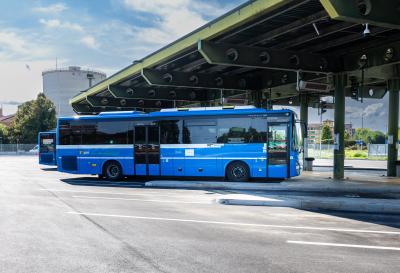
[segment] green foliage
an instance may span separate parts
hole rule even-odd
[[[372,131],[371,129],[367,128],[358,128],[355,130],[354,139],[357,140],[361,140],[365,143],[380,144],[384,144],[385,142],[386,137],[384,133],[380,131]]]
[[[9,131],[7,127],[5,125],[1,124],[0,124],[0,136],[1,140],[0,143],[7,144],[9,141]]]
[[[379,131],[374,131],[374,134],[372,138],[372,143],[375,144],[385,144],[386,138],[386,136],[383,132]]]
[[[345,152],[345,158],[348,159],[366,159],[368,156],[368,152],[365,150],[355,150],[357,151],[346,149]]]
[[[329,125],[325,124],[322,128],[322,134],[321,136],[323,145],[324,144],[332,144],[333,142],[333,138],[331,128],[330,129]]]
[[[26,102],[19,106],[17,111],[15,120],[11,127],[11,137],[13,142],[26,143],[36,143],[37,139],[38,133],[42,131],[47,131],[55,128],[56,124],[56,116],[55,107],[53,103],[45,97],[44,93],[40,93],[35,100],[30,101]]]

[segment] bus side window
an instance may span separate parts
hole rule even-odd
[[[184,144],[211,144],[216,143],[217,133],[217,129],[216,122],[214,121],[199,119],[195,119],[191,120],[184,120],[183,139]]]
[[[91,144],[128,144],[132,141],[129,138],[129,131],[132,123],[125,121],[102,121],[97,123],[96,142]]]
[[[218,135],[217,142],[220,143],[266,143],[267,135],[267,123],[266,119],[257,117],[258,118],[254,118],[243,117],[241,118],[222,118],[218,119]]]
[[[182,121],[178,121],[174,120],[176,121],[160,121],[161,138],[160,141],[161,144],[180,144],[181,142],[180,132],[182,127]]]

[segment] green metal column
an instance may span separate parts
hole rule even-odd
[[[387,175],[392,177],[396,176],[396,165],[398,150],[397,146],[398,140],[398,125],[399,117],[398,119],[399,111],[399,97],[400,83],[400,79],[394,79],[388,81],[389,98],[388,121],[388,152],[387,171]]]
[[[336,74],[335,77],[335,96],[334,94],[335,101],[334,124],[334,163],[333,178],[339,180],[344,178],[344,142],[345,120],[345,88],[347,81],[347,74]]]
[[[262,106],[262,90],[255,90],[254,92],[253,90],[253,95],[254,103],[257,108],[261,108]]]
[[[304,144],[304,158],[305,158],[308,157],[308,148],[307,131],[306,131],[308,127],[308,98],[306,94],[301,94],[300,97],[300,120],[305,126],[306,127],[302,127],[302,133]],[[305,166],[304,161],[304,159],[303,160],[303,166]]]

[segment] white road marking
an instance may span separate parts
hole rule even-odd
[[[109,217],[123,218],[138,219],[148,220],[165,221],[178,222],[199,223],[208,224],[225,225],[244,226],[253,227],[276,228],[304,230],[330,231],[340,232],[359,233],[389,234],[390,235],[400,235],[400,232],[392,231],[367,230],[359,229],[347,229],[329,228],[319,227],[297,226],[282,225],[260,224],[232,222],[211,221],[203,220],[187,219],[173,218],[151,217],[142,216],[126,215],[111,214],[93,213],[77,212],[71,211],[65,213],[69,214],[82,215],[88,216]]]
[[[77,196],[71,196],[74,198],[93,199],[113,200],[133,201],[149,202],[168,203],[176,203],[195,204],[205,204],[209,205],[213,203],[211,202],[203,202],[183,201],[165,200],[145,199],[125,198],[120,198],[106,197],[86,196],[81,196],[75,195]]]
[[[345,247],[350,248],[359,248],[368,249],[387,250],[393,250],[400,251],[400,247],[391,247],[379,246],[363,245],[345,244],[329,243],[317,242],[297,241],[289,241],[288,239],[287,243],[292,244],[310,245],[323,246]]]

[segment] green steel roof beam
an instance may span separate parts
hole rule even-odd
[[[357,23],[361,24],[366,23],[387,28],[400,29],[400,2],[397,0],[360,0],[356,1],[342,0],[319,0],[332,19]]]
[[[254,18],[278,8],[287,3],[291,2],[293,0],[257,0],[248,2],[232,12],[230,12],[225,15],[189,34],[156,52],[146,57],[140,61],[118,72],[107,79],[94,86],[83,93],[71,99],[70,104],[82,101],[87,96],[89,96],[101,91],[107,90],[108,86],[116,83],[128,78],[133,75],[140,74],[143,68],[149,68],[181,53],[190,48],[196,48],[197,41],[211,39],[234,28],[244,24]]]

